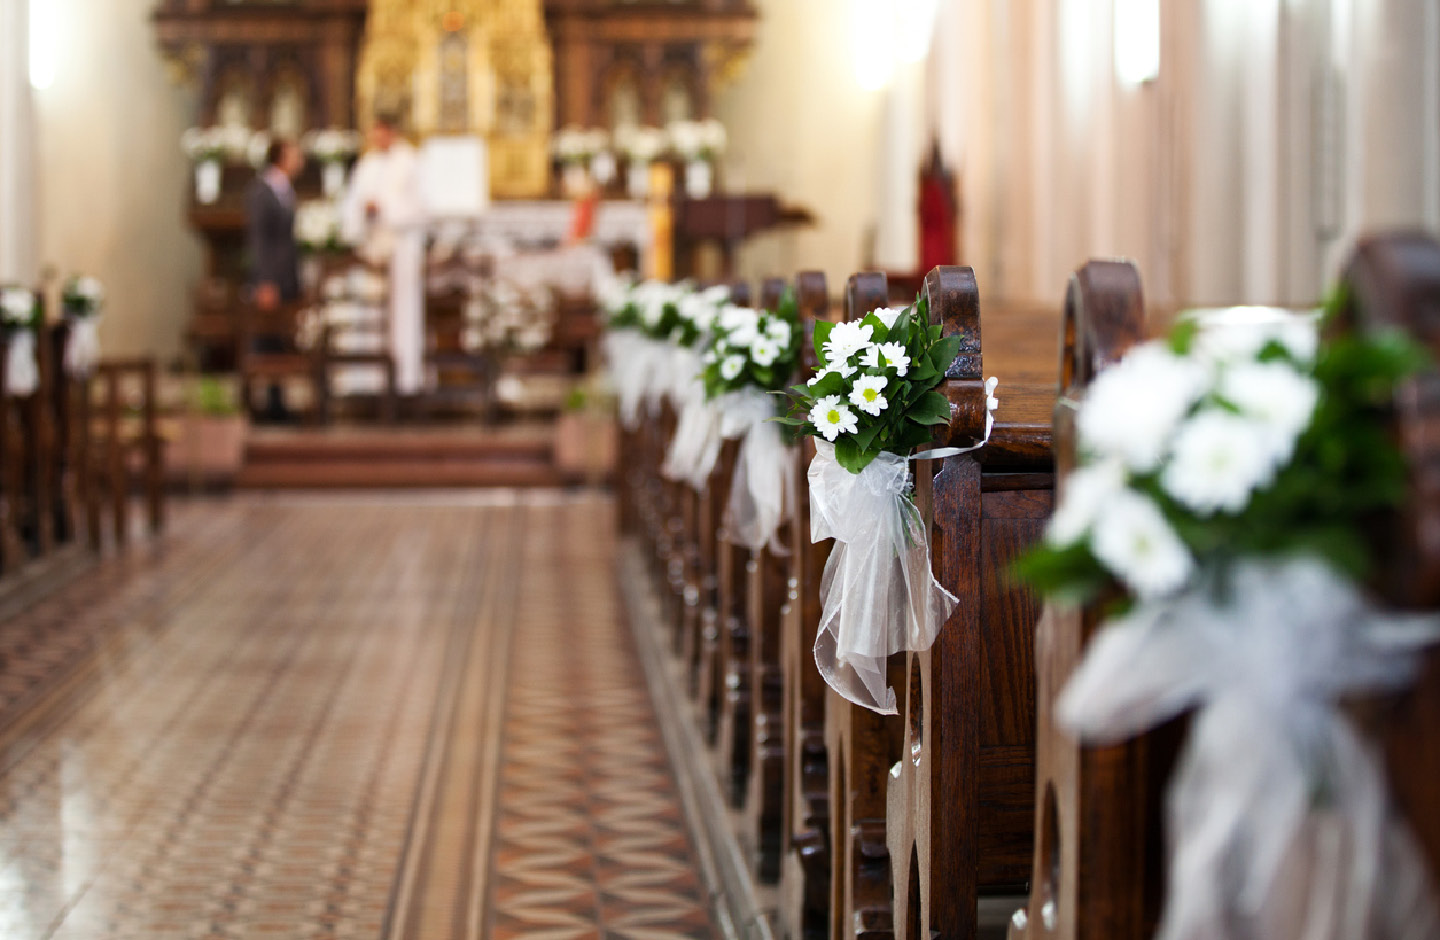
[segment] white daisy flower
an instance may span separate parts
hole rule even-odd
[[[1161,482],[1167,492],[1182,504],[1203,516],[1219,512],[1235,513],[1244,509],[1254,491],[1272,481],[1276,468],[1273,456],[1272,431],[1261,421],[1219,410],[1204,410],[1186,422],[1176,435],[1173,455],[1166,467]]]
[[[1221,376],[1218,391],[1223,398],[1263,424],[1267,430],[1271,456],[1277,465],[1284,465],[1292,456],[1296,442],[1311,422],[1320,394],[1318,384],[1310,377],[1301,373],[1285,362],[1241,362],[1226,368]]]
[[[868,368],[895,368],[898,376],[903,377],[907,375],[910,359],[907,354],[904,346],[898,343],[886,343],[866,349],[862,357],[861,363]]]
[[[1270,342],[1277,342],[1300,362],[1314,361],[1318,346],[1318,316],[1311,314],[1300,314],[1277,308],[1242,306],[1200,311],[1190,314],[1200,327],[1195,339],[1194,352],[1212,363],[1234,362],[1255,358]]]
[[[1065,477],[1061,496],[1046,529],[1046,541],[1053,547],[1064,548],[1081,540],[1104,511],[1106,503],[1125,488],[1125,473],[1123,465],[1116,459],[1082,466]]]
[[[857,418],[836,394],[818,399],[810,413],[811,422],[827,441],[832,442],[842,433],[853,433],[858,429]]]
[[[792,340],[792,328],[790,322],[777,317],[770,319],[766,329],[766,335],[783,349],[788,349]]]
[[[1192,360],[1175,356],[1164,344],[1152,342],[1136,347],[1116,365],[1101,372],[1089,388],[1076,418],[1076,428],[1082,450],[1101,457],[1121,457],[1129,468],[1143,473],[1154,469],[1159,464],[1179,423],[1209,386],[1209,369]]]
[[[855,381],[848,400],[862,411],[873,416],[877,416],[888,407],[888,402],[882,393],[888,383],[888,379],[882,376],[862,376]]]
[[[856,367],[847,362],[843,361],[837,364],[821,370],[806,383],[812,387],[816,385],[826,376],[832,374],[838,374],[842,379],[847,379],[857,371]]]
[[[1122,488],[1106,501],[1105,510],[1094,521],[1091,539],[1094,554],[1142,599],[1162,596],[1181,588],[1194,570],[1194,561],[1188,549],[1171,527],[1153,500],[1131,490]]]
[[[762,336],[757,338],[750,344],[750,352],[751,358],[757,366],[766,367],[772,365],[781,354],[781,347],[768,337]]]
[[[893,308],[883,307],[875,309],[872,313],[877,316],[888,330],[892,328],[900,315],[904,310],[900,308]]]
[[[856,353],[866,348],[871,342],[874,328],[857,321],[835,324],[823,345],[827,362],[833,364],[846,361]]]
[[[729,355],[720,363],[720,374],[723,380],[728,381],[732,381],[740,375],[744,367],[745,361],[743,356],[737,355]]]

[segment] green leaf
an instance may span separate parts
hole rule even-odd
[[[779,416],[766,419],[789,427],[803,427],[807,422],[802,418],[790,416]]]
[[[833,323],[824,320],[820,320],[815,323],[813,335],[813,347],[819,361],[824,362],[825,356],[823,347],[834,327]]]
[[[931,391],[922,396],[907,416],[916,423],[925,426],[948,424],[951,417],[951,408],[949,400],[944,396],[936,392]]]
[[[932,347],[927,359],[928,364],[934,368],[937,372],[943,375],[959,353],[962,341],[959,336],[951,336],[942,339]]]
[[[847,470],[853,473],[860,473],[873,459],[878,453],[862,449],[853,439],[850,435],[842,435],[835,441],[835,453],[837,462]]]

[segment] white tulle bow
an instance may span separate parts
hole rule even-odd
[[[886,679],[886,661],[893,652],[928,649],[959,601],[933,578],[927,527],[908,494],[909,460],[893,453],[881,453],[859,474],[848,471],[835,460],[833,445],[817,439],[815,457],[808,470],[812,541],[835,539],[821,582],[822,615],[814,649],[818,669],[829,685],[849,701],[883,714],[896,714],[896,698]]]
[[[78,378],[88,376],[99,361],[101,352],[98,331],[98,315],[73,318],[70,323],[70,330],[64,354],[64,367],[67,375]]]
[[[758,552],[768,546],[775,555],[789,553],[776,539],[778,529],[789,517],[796,461],[793,447],[786,444],[781,425],[775,422],[776,400],[773,395],[753,389],[724,396],[721,400],[721,435],[727,439],[740,439],[726,513],[726,537],[734,543]]]
[[[1356,940],[1418,940],[1440,936],[1440,922],[1428,874],[1409,833],[1390,812],[1383,770],[1372,747],[1359,736],[1337,703],[1346,694],[1398,689],[1411,682],[1418,649],[1440,638],[1440,619],[1386,614],[1371,606],[1353,585],[1317,560],[1303,559],[1244,565],[1225,585],[1197,585],[1170,602],[1149,602],[1102,629],[1056,704],[1060,722],[1086,741],[1113,742],[1130,737],[1191,708],[1197,709],[1169,794],[1169,897],[1158,940]]]
[[[37,390],[39,383],[39,374],[36,356],[36,335],[31,329],[17,329],[9,336],[6,369],[6,382],[7,392],[13,396],[29,396]]]
[[[633,330],[616,330],[605,334],[604,348],[612,383],[615,388],[620,419],[626,429],[633,430],[638,427],[642,404],[653,405],[654,395],[653,388],[658,384],[668,384],[670,353],[672,348],[669,344],[654,341]]]
[[[687,482],[697,491],[705,489],[718,459],[722,444],[720,402],[708,400],[700,371],[703,367],[698,355],[689,350],[676,350],[671,359],[674,385],[670,396],[677,415],[676,430],[668,449],[662,472],[669,479]]]

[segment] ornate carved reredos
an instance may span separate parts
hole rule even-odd
[[[435,134],[479,134],[489,142],[492,193],[499,198],[543,196],[549,187],[549,137],[553,124],[552,60],[540,0],[373,0],[355,84],[360,123],[365,127],[377,112],[398,114],[409,131],[423,138]]]

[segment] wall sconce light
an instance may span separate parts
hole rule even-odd
[[[1117,78],[1123,86],[1134,87],[1154,80],[1159,76],[1161,55],[1160,0],[1114,0],[1114,58]]]
[[[28,13],[29,21],[29,77],[32,88],[38,91],[44,91],[52,86],[56,77],[58,54],[56,12],[56,0],[30,0]]]

